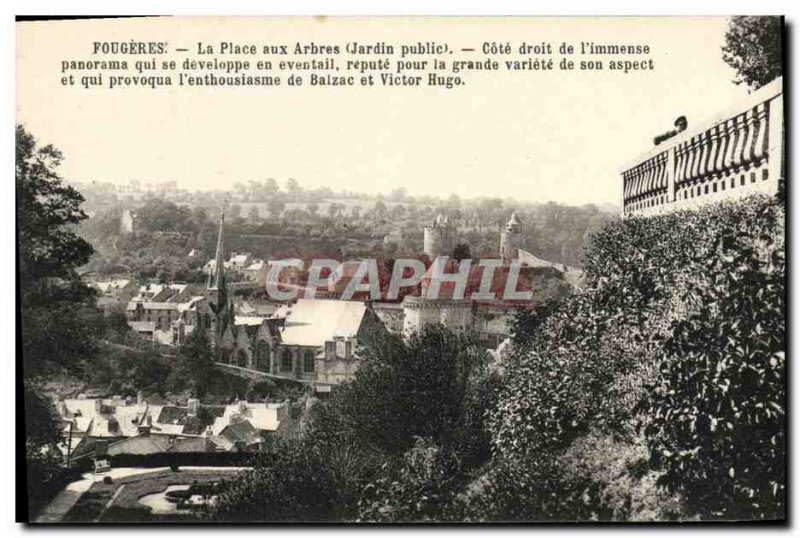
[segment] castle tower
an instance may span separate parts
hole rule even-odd
[[[209,273],[206,294],[206,299],[210,312],[208,327],[203,327],[208,331],[211,342],[217,347],[222,335],[230,320],[230,310],[228,301],[225,274],[224,259],[224,210],[221,215],[216,252],[215,265]]]
[[[505,264],[518,258],[518,252],[522,237],[522,227],[520,222],[516,213],[513,213],[509,221],[501,233],[499,256]]]
[[[464,331],[473,328],[474,311],[474,305],[471,301],[451,299],[429,299],[425,297],[408,295],[403,299],[402,306],[404,315],[403,320],[403,332],[406,337],[422,331],[426,326],[441,324],[454,331]]]
[[[424,243],[423,252],[432,260],[440,256],[451,256],[453,250],[455,246],[455,231],[453,227],[446,216],[439,214],[432,224],[424,228]]]

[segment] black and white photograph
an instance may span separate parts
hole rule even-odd
[[[787,523],[787,206],[786,20],[773,15],[550,17],[508,16],[178,16],[15,18],[16,395],[16,521],[39,526],[294,524],[618,524]]]

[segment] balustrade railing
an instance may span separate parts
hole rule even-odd
[[[695,128],[682,132],[658,145],[635,162],[622,170],[623,188],[623,215],[654,214],[742,196],[755,192],[775,193],[784,172],[783,166],[784,150],[782,78],[779,78],[748,96],[743,102]]]

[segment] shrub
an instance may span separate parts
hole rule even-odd
[[[460,470],[460,462],[455,453],[441,448],[429,441],[417,438],[413,447],[407,451],[399,462],[387,461],[382,467],[378,479],[365,485],[359,503],[358,521],[399,522],[439,521],[444,517],[443,508],[451,502]]]
[[[785,265],[782,227],[783,211],[776,203],[755,206],[749,218],[736,228],[725,230],[717,238],[714,255],[697,261],[695,269],[707,277],[688,280],[685,292],[690,301],[701,306],[691,315],[677,322],[672,335],[665,345],[657,382],[645,405],[649,419],[645,429],[652,451],[654,463],[667,471],[661,482],[671,489],[684,492],[691,503],[708,518],[785,518]]]
[[[563,456],[570,446],[590,432],[632,439],[636,425],[642,425],[651,451],[653,470],[664,469],[659,484],[681,493],[702,517],[779,517],[783,514],[784,462],[784,311],[783,210],[780,200],[755,195],[742,201],[650,218],[633,218],[610,224],[595,235],[586,255],[586,288],[542,316],[520,320],[512,349],[504,364],[505,382],[488,417],[494,455],[521,468]],[[595,483],[607,488],[608,480],[592,478]]]

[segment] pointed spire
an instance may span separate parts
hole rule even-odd
[[[214,289],[219,290],[224,287],[224,244],[223,240],[224,228],[224,208],[221,214],[215,261],[215,266],[211,272],[209,272],[208,289]]]

